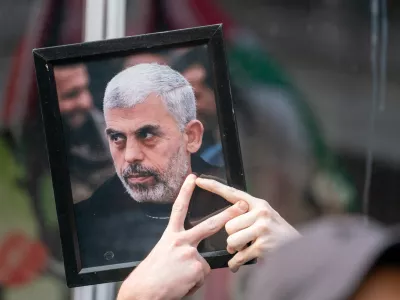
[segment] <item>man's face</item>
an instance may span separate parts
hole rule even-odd
[[[89,80],[85,66],[81,65],[76,65],[78,66],[54,67],[54,74],[57,87],[57,91],[59,102],[60,111],[63,118],[71,128],[76,129],[82,126],[86,120],[89,111],[93,106],[92,97],[88,89]]]
[[[218,125],[214,92],[207,86],[205,81],[206,77],[206,71],[204,67],[199,64],[196,64],[191,66],[181,74],[189,81],[193,88],[195,93],[197,109],[198,118],[204,125],[208,129],[213,130]]]
[[[107,126],[106,132],[108,136],[110,149],[117,173],[132,198],[139,202],[170,202],[174,201],[186,176],[190,173],[190,154],[197,151],[201,144],[202,131],[195,129],[195,133],[191,132],[191,125],[187,126],[184,133],[180,131],[176,120],[169,112],[161,98],[153,94],[144,101],[133,108],[125,109],[110,109],[105,111],[105,118]],[[193,145],[193,141],[200,138],[200,145]],[[194,120],[194,127],[198,125]]]

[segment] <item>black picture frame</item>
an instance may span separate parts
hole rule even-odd
[[[239,141],[225,53],[222,24],[212,25],[122,38],[43,48],[33,49],[33,53],[38,87],[51,173],[64,260],[67,286],[74,287],[120,281],[124,280],[128,275],[140,262],[90,268],[81,268],[71,188],[70,178],[63,132],[63,127],[58,102],[53,66],[91,60],[122,56],[143,51],[153,50],[176,47],[185,47],[206,45],[214,78],[214,86],[223,152],[225,160],[226,176],[228,185],[246,192],[246,186]],[[212,268],[224,268],[232,256],[226,251],[217,251],[208,255],[203,255]]]

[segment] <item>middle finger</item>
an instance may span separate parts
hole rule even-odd
[[[249,227],[255,223],[257,219],[257,213],[254,209],[244,214],[238,216],[232,219],[226,223],[225,228],[229,236],[237,232]]]
[[[236,251],[241,251],[246,245],[255,240],[260,236],[265,234],[264,229],[265,228],[257,228],[258,226],[253,225],[232,235],[229,236],[227,240],[227,245],[229,249],[232,249]]]

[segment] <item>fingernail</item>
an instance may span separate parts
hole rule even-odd
[[[248,204],[244,201],[239,201],[239,205],[238,203],[239,208],[243,211],[247,211],[248,209]]]

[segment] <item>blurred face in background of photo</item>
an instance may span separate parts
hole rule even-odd
[[[93,108],[93,99],[88,87],[89,83],[89,78],[86,67],[81,64],[80,65],[58,66],[54,68],[54,74],[56,82],[60,111],[63,118],[71,129],[79,129],[85,122],[87,120],[89,111]]]
[[[199,120],[203,123],[205,130],[213,130],[218,128],[217,113],[216,109],[215,96],[213,91],[206,83],[206,79],[207,75],[205,67],[202,65],[197,63],[189,66],[182,74],[189,82],[193,87],[196,99],[197,112],[197,116]]]

